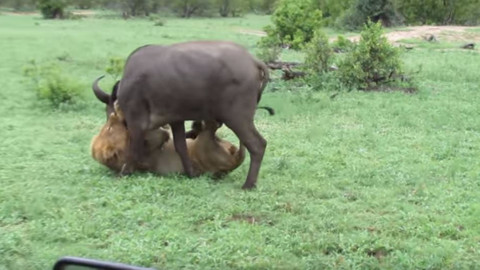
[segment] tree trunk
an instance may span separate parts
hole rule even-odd
[[[230,11],[230,5],[229,0],[223,0],[219,9],[219,12],[222,17],[227,17]]]

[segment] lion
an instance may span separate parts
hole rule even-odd
[[[188,154],[193,164],[195,174],[199,175],[207,173],[211,173],[214,177],[220,177],[238,168],[243,162],[245,158],[245,147],[240,143],[238,148],[231,143],[216,136],[216,132],[219,126],[215,121],[204,121],[199,129],[195,138],[186,138]],[[109,116],[107,122],[102,128],[99,133],[92,138],[91,149],[92,156],[95,160],[116,172],[121,172],[126,162],[129,141],[128,130],[121,111],[117,104],[114,111]],[[170,129],[166,126],[154,130],[147,133],[144,139],[144,144],[147,150],[140,163],[138,170],[156,173],[160,175],[165,175],[173,173],[185,173],[180,157],[175,149]]]

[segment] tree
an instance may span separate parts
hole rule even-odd
[[[90,9],[94,6],[95,2],[94,0],[75,0],[71,2],[76,5],[78,8],[83,9]]]
[[[480,14],[480,0],[424,0],[420,2],[415,0],[395,0],[395,6],[405,18],[406,22],[410,24],[476,24],[479,22]]]
[[[150,0],[123,0],[122,3],[122,9],[124,13],[125,14],[129,16],[137,16],[144,15],[148,16],[150,14],[152,6],[152,1]]]
[[[248,2],[243,0],[216,0],[215,4],[218,6],[220,16],[225,17],[230,16],[235,17],[239,16],[242,12],[248,9]]]
[[[396,25],[401,23],[401,19],[393,4],[390,0],[356,0],[354,5],[348,10],[343,19],[343,26],[349,29],[357,29],[369,20],[369,19],[374,22],[381,22],[385,26],[391,26]]]
[[[207,10],[211,5],[211,0],[175,0],[172,4],[174,9],[179,15],[181,17],[185,18],[189,18],[195,14],[201,14]]]
[[[329,25],[333,25],[338,18],[339,18],[354,4],[355,0],[344,0],[340,1],[336,0],[317,0],[316,3],[317,8],[322,11],[322,14],[325,22]]]

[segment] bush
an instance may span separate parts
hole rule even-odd
[[[262,38],[259,44],[266,43],[271,43],[278,42],[277,46],[282,45],[290,47],[294,49],[300,49],[303,44],[310,41],[313,38],[314,30],[320,27],[322,18],[322,14],[320,10],[316,9],[312,0],[281,0],[272,16],[273,26],[268,26],[264,29],[267,33],[267,37]]]
[[[259,42],[259,50],[256,55],[260,59],[267,63],[277,61],[281,53],[282,49],[279,45],[280,44],[280,40],[274,36],[273,37],[267,38],[264,39]]]
[[[125,59],[123,58],[117,57],[113,57],[109,59],[109,64],[105,69],[106,72],[113,77],[114,80],[117,80],[118,76],[119,78],[123,72],[123,70],[125,63]]]
[[[166,20],[161,18],[160,18],[156,20],[154,24],[154,26],[164,26],[166,24]]]
[[[45,19],[62,19],[65,17],[64,10],[67,6],[67,2],[64,0],[39,0],[38,6],[42,14]]]
[[[331,46],[334,51],[340,53],[348,52],[355,48],[355,43],[353,43],[353,42],[341,35],[340,34],[337,38],[337,40],[335,40]]]
[[[52,65],[38,66],[35,61],[31,61],[29,66],[24,69],[24,75],[33,81],[36,94],[39,99],[48,101],[53,108],[60,108],[66,105],[72,105],[78,103],[83,97],[83,92],[84,86],[74,79],[62,73],[60,68],[56,65]]]
[[[313,38],[305,47],[305,65],[306,69],[314,73],[314,74],[323,73],[327,72],[332,61],[333,52],[331,47],[330,47],[328,38],[324,32],[320,30],[316,30],[314,34]]]
[[[355,87],[361,89],[371,89],[388,82],[401,73],[401,64],[399,56],[399,50],[392,46],[383,35],[383,30],[380,22],[374,23],[368,21],[361,33],[361,38],[357,46],[351,51],[346,54],[344,59],[339,64],[339,79],[346,85],[350,87]]]

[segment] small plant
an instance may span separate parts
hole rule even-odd
[[[282,49],[279,45],[279,40],[274,37],[270,37],[262,40],[258,43],[259,50],[257,53],[257,57],[267,63],[269,62],[273,62],[277,61],[281,53]]]
[[[280,48],[282,47],[274,46],[272,47],[264,47],[259,49],[261,50],[257,53],[257,57],[266,63],[273,62],[277,61],[280,55],[282,49]]]
[[[105,69],[106,72],[113,77],[114,80],[117,80],[120,76],[122,74],[125,63],[125,61],[123,58],[117,57],[113,57],[109,59],[109,64]]]
[[[315,74],[323,73],[327,72],[329,68],[332,61],[333,51],[329,44],[328,38],[324,32],[320,30],[316,30],[311,41],[306,45],[304,50],[306,55],[305,60],[305,68],[311,72]]]
[[[353,42],[341,35],[339,35],[335,41],[331,45],[334,51],[338,53],[343,53],[348,52],[354,49],[355,45]]]
[[[397,75],[401,74],[401,64],[399,54],[399,50],[392,46],[383,35],[383,30],[380,22],[374,23],[368,21],[361,33],[361,38],[358,44],[352,51],[348,52],[343,60],[339,64],[339,71],[340,80],[347,86],[362,89],[373,89],[381,85],[391,82]]]
[[[164,26],[166,24],[166,20],[161,18],[160,18],[156,20],[154,24],[154,26]]]
[[[84,87],[76,80],[62,73],[60,68],[56,64],[51,64],[42,66],[38,66],[35,61],[31,61],[28,66],[24,68],[24,75],[32,80],[36,94],[39,99],[48,101],[53,108],[59,108],[66,105],[72,105],[78,103],[83,97],[83,91]]]

